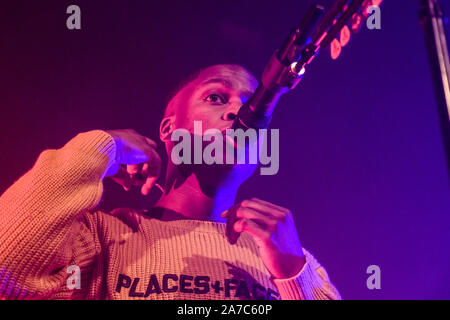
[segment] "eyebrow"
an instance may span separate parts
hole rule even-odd
[[[231,82],[225,79],[221,78],[211,78],[201,83],[200,86],[203,86],[214,83],[219,83],[230,89],[233,89],[233,86]]]
[[[207,80],[206,80],[200,84],[200,86],[204,86],[210,84],[218,83],[223,85],[224,86],[229,89],[234,89],[232,82],[223,78],[212,78]],[[253,91],[246,90],[241,93],[248,98],[253,95]]]

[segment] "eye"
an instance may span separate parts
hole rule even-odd
[[[204,98],[204,101],[206,101],[214,105],[217,105],[226,104],[227,102],[225,98],[217,94],[211,94]]]

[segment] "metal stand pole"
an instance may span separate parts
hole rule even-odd
[[[445,152],[446,152],[448,173],[450,179],[450,66],[447,42],[444,27],[442,10],[438,0],[421,0],[421,5],[420,16],[421,24],[424,30],[430,64],[434,85],[436,98],[443,136]]]

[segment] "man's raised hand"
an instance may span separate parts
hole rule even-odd
[[[115,142],[116,146],[116,160],[105,175],[122,186],[128,192],[132,186],[140,186],[142,195],[148,195],[150,190],[156,182],[159,176],[161,168],[161,160],[156,150],[156,143],[152,140],[139,134],[133,129],[121,129],[117,130],[107,130],[106,132],[111,135]]]
[[[287,209],[257,198],[245,200],[222,213],[222,218],[227,218],[226,235],[230,243],[235,244],[241,232],[249,234],[252,237],[259,249],[260,256],[265,266],[274,278],[283,279],[289,278],[297,274],[302,268],[306,262],[306,260],[297,232],[292,213]]]

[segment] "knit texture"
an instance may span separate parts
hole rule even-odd
[[[325,270],[308,251],[304,250],[307,262],[297,275],[289,279],[272,279],[260,258],[257,246],[249,235],[242,233],[235,245],[230,245],[225,236],[225,224],[211,221],[187,220],[161,221],[149,212],[138,211],[127,208],[119,208],[107,213],[96,209],[103,192],[102,178],[115,160],[116,148],[114,141],[107,132],[96,130],[79,134],[60,149],[43,151],[32,168],[7,189],[0,198],[0,298],[7,299],[340,299],[339,293],[331,283]]]

